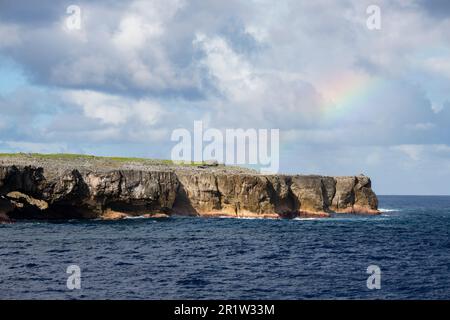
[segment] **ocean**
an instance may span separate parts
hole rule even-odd
[[[339,215],[333,218],[283,220],[175,217],[159,219],[136,218],[117,221],[26,221],[0,226],[0,299],[296,299],[450,299],[450,196],[379,196],[382,214],[378,216]],[[380,268],[380,289],[369,289],[367,285],[367,269],[371,264]],[[79,266],[80,289],[68,289],[67,280],[74,275],[67,273],[67,268],[73,265]]]

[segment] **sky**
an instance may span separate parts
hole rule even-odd
[[[202,1],[166,0],[132,1],[59,1],[43,0],[36,4],[19,0],[0,0],[0,152],[58,152],[158,158],[169,158],[174,144],[170,139],[173,130],[179,128],[193,129],[194,121],[201,120],[207,128],[280,129],[280,172],[287,173],[338,175],[366,174],[371,177],[374,190],[379,194],[407,194],[442,195],[450,192],[450,2],[445,0],[355,0],[277,1],[255,0]],[[366,10],[371,4],[380,7],[380,29],[368,29],[366,22],[370,15]],[[80,29],[69,28],[67,8],[70,4],[80,7]]]

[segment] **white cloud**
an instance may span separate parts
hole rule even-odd
[[[142,123],[142,125],[149,126],[157,124],[163,114],[163,110],[159,104],[153,101],[147,99],[139,100],[130,99],[119,96],[105,94],[92,91],[71,91],[64,93],[68,103],[73,103],[81,108],[85,116],[96,119],[105,124],[118,125],[122,125],[131,120]]]
[[[261,80],[255,73],[252,66],[247,62],[245,58],[238,55],[232,50],[223,38],[219,37],[210,38],[202,34],[197,34],[193,44],[205,53],[205,58],[200,63],[205,66],[211,75],[217,82],[218,86],[225,97],[237,102],[248,102],[249,98],[256,94],[260,94],[265,89],[264,84]]]
[[[417,130],[429,130],[434,128],[437,126],[433,123],[429,122],[424,122],[422,123],[418,123],[411,125],[407,125],[407,127]]]
[[[282,72],[267,70],[251,63],[250,59],[237,53],[222,37],[209,37],[203,34],[197,34],[193,45],[203,52],[204,56],[200,63],[208,72],[223,98],[222,102],[218,104],[218,112],[217,117],[233,117],[241,125],[266,127],[289,128],[317,121],[323,101],[321,97],[312,85],[302,80],[301,76],[287,72]],[[238,114],[246,116],[239,118]],[[217,119],[217,124],[222,120]]]
[[[421,159],[422,154],[424,150],[424,146],[422,145],[399,145],[397,146],[393,146],[392,149],[395,150],[400,151],[407,155],[411,160],[417,161]]]
[[[440,74],[450,79],[450,53],[448,56],[440,57],[431,57],[423,61],[423,64],[425,68],[431,72],[438,74]]]
[[[157,38],[163,34],[163,30],[160,24],[145,24],[142,18],[136,15],[129,15],[124,17],[120,23],[119,31],[115,33],[112,40],[119,50],[136,50],[142,48],[146,41],[152,38]]]
[[[24,141],[0,141],[7,146],[9,150],[14,149],[19,152],[34,153],[61,153],[68,152],[69,149],[65,143],[39,143]]]

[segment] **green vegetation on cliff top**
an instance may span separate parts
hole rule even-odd
[[[196,166],[201,165],[206,163],[202,162],[174,162],[170,160],[162,159],[158,159],[126,157],[121,157],[99,156],[80,154],[61,153],[51,154],[29,153],[0,153],[0,158],[4,157],[15,158],[21,158],[41,160],[83,160],[106,161],[120,162],[124,163],[131,162],[136,162],[155,165],[175,165]]]

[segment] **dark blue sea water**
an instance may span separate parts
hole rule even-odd
[[[331,219],[282,220],[199,218],[135,219],[116,221],[23,222],[0,226],[0,298],[9,299],[230,299],[450,299],[450,197],[380,196],[380,206],[385,212],[378,217],[342,216]],[[74,263],[81,268],[81,290],[68,290],[66,268]],[[369,265],[378,265],[381,270],[381,289],[369,290],[366,285],[367,275],[366,270]]]

